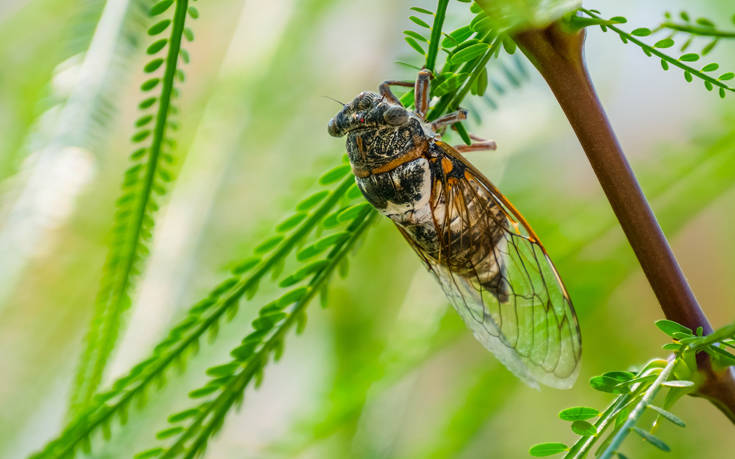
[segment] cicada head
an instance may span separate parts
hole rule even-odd
[[[384,128],[396,128],[404,125],[410,120],[410,112],[403,107],[390,103],[378,94],[371,92],[361,92],[351,103],[344,105],[342,110],[328,122],[328,133],[335,137],[341,137],[353,131],[362,130],[372,130]]]

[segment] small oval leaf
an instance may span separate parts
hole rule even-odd
[[[164,12],[172,5],[173,1],[174,0],[164,0],[154,5],[150,10],[150,14],[151,16],[155,16],[160,14]]]
[[[329,194],[329,191],[325,190],[315,193],[305,198],[297,204],[296,209],[300,211],[304,211],[309,209],[313,207]]]
[[[410,16],[409,19],[410,20],[416,24],[422,27],[429,29],[431,28],[429,24],[426,23],[426,22],[415,16]]]
[[[423,56],[425,53],[424,49],[422,48],[414,38],[408,37],[404,37],[404,40],[416,51]]]
[[[548,443],[543,443],[535,445],[528,450],[530,454],[535,457],[543,457],[561,453],[568,450],[567,444],[550,442]]]
[[[189,393],[189,398],[201,398],[211,394],[215,392],[219,389],[219,385],[208,385],[195,390],[194,390]]]
[[[632,430],[634,431],[640,436],[647,441],[657,448],[661,450],[666,452],[670,451],[670,447],[660,439],[654,435],[644,430],[634,426],[633,425]]]
[[[146,53],[150,55],[154,54],[158,52],[165,47],[168,42],[168,40],[164,38],[157,41],[152,44],[147,48]]]
[[[684,62],[693,62],[699,60],[700,56],[698,54],[694,53],[688,53],[683,55],[678,59]]]
[[[459,64],[465,62],[470,61],[482,55],[486,52],[489,47],[486,43],[476,43],[478,44],[471,45],[456,52],[450,58],[451,63],[455,64]]]
[[[647,28],[643,27],[642,28],[638,28],[633,30],[631,34],[635,36],[639,36],[643,37],[651,35],[651,30]]]
[[[655,325],[662,331],[669,336],[674,337],[674,333],[684,333],[689,335],[693,335],[693,331],[690,329],[674,321],[669,320],[665,319],[662,319],[655,322]]]
[[[694,385],[694,382],[686,380],[673,380],[669,381],[666,381],[661,384],[668,387],[684,388],[691,387],[695,386]]]
[[[165,19],[150,27],[147,32],[150,36],[156,35],[162,32],[171,24],[171,20],[169,19]]]
[[[594,425],[586,421],[580,420],[573,422],[571,426],[572,431],[577,434],[581,436],[591,436],[597,434],[597,430]]]
[[[668,420],[674,424],[681,427],[685,427],[686,426],[683,420],[678,417],[672,413],[664,409],[654,405],[648,405],[646,406],[659,414],[664,418]]]
[[[569,421],[586,420],[598,416],[599,411],[593,408],[585,407],[574,407],[563,410],[559,413],[559,417],[563,420]]]
[[[330,184],[338,180],[347,174],[351,170],[350,165],[340,165],[328,171],[321,176],[318,181],[322,185]]]
[[[284,232],[289,230],[293,228],[301,222],[308,214],[301,212],[291,216],[284,220],[276,226],[276,231],[280,232]]]

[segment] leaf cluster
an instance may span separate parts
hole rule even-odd
[[[515,51],[515,43],[506,35],[498,33],[492,26],[491,20],[482,8],[474,3],[470,6],[470,11],[473,15],[469,23],[450,32],[439,35],[436,31],[437,25],[431,26],[417,15],[409,17],[421,30],[404,30],[405,41],[418,53],[429,62],[433,61],[437,49],[446,55],[444,65],[434,72],[430,96],[440,98],[428,115],[429,120],[435,119],[442,114],[456,110],[468,94],[484,97],[490,80],[488,76],[487,66],[490,58],[498,58],[502,45],[510,55]],[[441,9],[437,14],[422,8],[411,8],[417,13],[431,16],[442,21],[444,13]],[[469,144],[470,138],[463,124],[457,123],[455,128],[464,141]],[[409,106],[412,104],[413,91],[409,91],[401,97],[402,104]],[[419,69],[415,65],[399,62],[412,68]],[[440,2],[440,6],[446,7],[446,2]],[[431,34],[431,39],[425,35],[426,31]],[[424,44],[428,44],[428,49],[424,50]]]
[[[626,457],[619,449],[627,435],[632,432],[661,451],[670,451],[670,447],[654,433],[662,419],[678,427],[685,427],[684,421],[670,411],[671,406],[682,397],[695,391],[697,367],[695,356],[698,352],[706,352],[717,367],[723,368],[735,365],[735,356],[724,348],[735,348],[735,324],[728,325],[710,335],[702,336],[702,328],[695,331],[669,320],[658,320],[656,326],[674,340],[662,347],[674,353],[668,360],[660,359],[651,360],[635,371],[614,371],[590,378],[590,384],[594,390],[617,395],[612,403],[602,412],[590,407],[573,407],[560,411],[559,418],[570,422],[571,430],[581,437],[571,446],[558,442],[540,443],[528,450],[532,456],[541,457],[564,453],[566,458],[582,458],[588,454],[598,440],[602,440],[594,455],[601,458]],[[655,417],[645,429],[638,425],[645,412],[649,412]],[[660,405],[654,403],[654,399],[663,388],[666,392]]]

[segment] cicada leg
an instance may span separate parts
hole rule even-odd
[[[417,115],[424,121],[429,105],[430,81],[432,74],[429,70],[423,69],[419,73],[415,83],[396,80],[389,80],[385,81],[379,85],[379,94],[390,102],[399,106],[403,106],[398,98],[391,91],[390,86],[410,87],[414,88],[414,104]]]
[[[470,137],[474,142],[469,145],[463,144],[454,146],[455,149],[460,152],[468,152],[479,151],[496,150],[497,146],[495,140],[486,140],[470,134]]]
[[[431,123],[432,129],[437,132],[446,127],[461,121],[467,118],[467,111],[464,109],[460,109],[455,112],[450,113],[443,116],[437,119]]]
[[[396,97],[390,89],[390,85],[391,86],[414,87],[414,83],[410,82],[394,80],[387,80],[379,85],[379,94],[390,102],[399,106],[403,106],[399,99]]]
[[[447,114],[435,120],[432,124],[432,129],[439,134],[443,134],[445,128],[466,119],[467,115],[467,111],[464,109],[460,109],[455,112]],[[483,139],[470,134],[470,138],[475,141],[470,145],[463,144],[454,146],[455,149],[461,152],[466,152],[490,150],[496,150],[496,141]]]
[[[415,101],[414,105],[416,114],[420,117],[421,120],[425,120],[426,115],[429,107],[430,83],[432,76],[432,72],[426,69],[419,70],[414,89]]]

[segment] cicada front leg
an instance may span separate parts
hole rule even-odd
[[[432,74],[429,70],[424,69],[419,72],[416,82],[411,82],[396,80],[389,80],[385,81],[379,85],[379,91],[380,95],[392,103],[401,106],[403,106],[398,98],[391,91],[390,86],[410,87],[414,88],[414,105],[416,114],[424,121],[429,105],[430,81]]]
[[[379,91],[380,95],[392,103],[402,107],[403,106],[399,99],[394,95],[389,86],[414,87],[414,83],[410,82],[395,80],[387,80],[379,85]]]
[[[430,85],[430,81],[432,77],[432,72],[426,69],[422,69],[418,74],[414,90],[415,102],[414,100],[415,111],[421,120],[425,120],[429,107]]]

